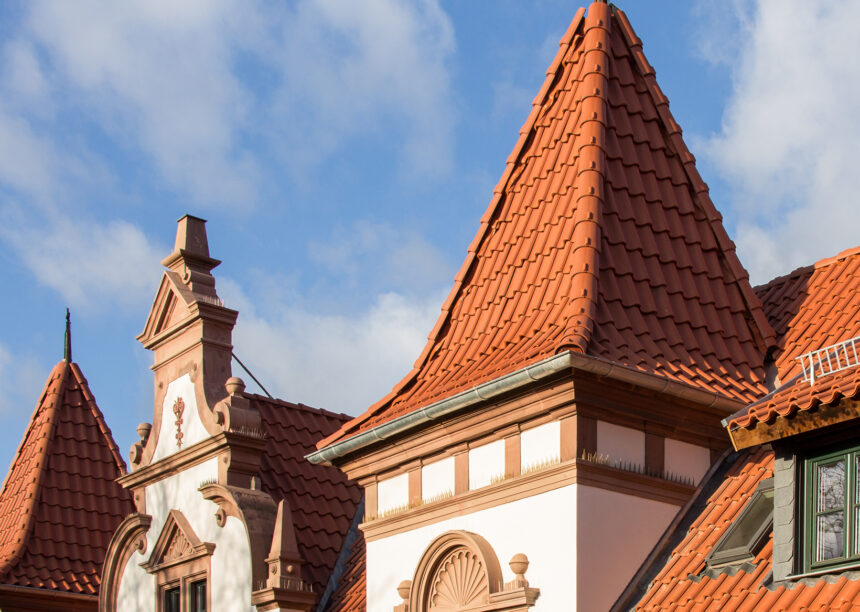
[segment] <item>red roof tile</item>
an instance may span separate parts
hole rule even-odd
[[[130,494],[114,481],[125,471],[125,464],[97,405],[77,364],[62,361],[52,370],[0,493],[0,584],[48,589],[80,594],[94,595],[98,593],[101,569],[110,539],[122,519],[134,510]]]
[[[576,15],[564,38],[505,170],[427,344],[412,370],[386,397],[318,446],[329,444],[567,349],[630,366],[747,402],[764,391],[763,355],[774,336],[699,174],[640,45],[622,10],[598,1]]]
[[[346,561],[344,571],[340,578],[337,588],[333,592],[325,612],[364,612],[366,608],[366,544],[362,533],[358,529],[358,536]]]
[[[857,297],[860,290],[860,246],[777,279],[755,289],[762,299],[765,311],[778,335],[775,361],[780,379],[784,384],[773,393],[752,404],[729,420],[729,428],[753,427],[759,422],[770,423],[776,416],[791,417],[798,411],[805,411],[846,398],[860,397],[860,366],[818,378],[813,386],[802,379],[802,369],[796,358],[810,351],[823,348],[860,335],[860,301]]]
[[[302,567],[303,579],[312,584],[316,593],[323,592],[340,553],[344,538],[352,523],[361,495],[361,489],[336,468],[308,463],[304,456],[313,450],[316,442],[339,428],[350,417],[298,404],[294,404],[253,394],[245,394],[260,411],[268,442],[262,459],[261,480],[262,490],[268,493],[276,500],[287,499],[291,510],[299,551],[305,563]]]
[[[761,481],[773,475],[773,453],[760,446],[742,453],[724,476],[718,488],[708,499],[704,507],[695,517],[682,541],[672,550],[671,555],[659,571],[636,606],[636,610],[759,610],[763,611],[857,609],[860,605],[860,581],[849,581],[846,577],[797,583],[790,588],[780,587],[771,590],[761,584],[770,572],[773,552],[772,535],[751,563],[754,569],[740,570],[735,574],[721,573],[713,577],[703,573],[706,559],[719,539],[741,512]]]

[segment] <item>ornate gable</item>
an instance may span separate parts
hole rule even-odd
[[[212,554],[215,548],[213,543],[201,542],[186,518],[180,511],[175,509],[170,511],[148,561],[141,564],[148,572],[152,573],[174,565],[190,562]]]

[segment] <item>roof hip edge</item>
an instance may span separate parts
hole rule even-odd
[[[572,290],[566,309],[564,329],[556,346],[558,350],[570,349],[585,354],[592,336],[597,310],[599,251],[601,240],[601,218],[604,207],[606,164],[606,131],[608,72],[610,62],[611,10],[606,3],[593,2],[585,19],[583,50],[584,75],[581,86],[583,91],[581,121],[581,137],[584,141],[577,154],[584,160],[574,179],[573,192],[579,193],[574,206],[576,212],[573,230],[573,241],[576,245],[576,264],[571,282]]]
[[[6,494],[6,485],[16,466],[29,435],[39,414],[40,409],[49,396],[48,392],[55,372],[60,368],[59,379],[56,385],[53,400],[47,408],[48,413],[45,417],[48,424],[48,433],[37,456],[38,473],[29,486],[30,494],[25,503],[25,507],[19,510],[19,517],[23,514],[26,518],[24,524],[19,530],[20,537],[15,548],[5,561],[0,560],[0,577],[6,575],[16,564],[26,549],[34,519],[35,509],[39,499],[38,493],[46,470],[46,462],[49,448],[53,439],[56,428],[56,416],[57,405],[64,391],[70,370],[70,362],[60,361],[51,372],[49,379],[31,418],[30,423],[19,447],[0,494]]]
[[[585,20],[585,9],[580,6],[559,43],[559,49],[547,71],[545,80],[538,94],[532,103],[532,109],[520,131],[520,135],[508,160],[487,209],[481,218],[478,232],[468,248],[467,255],[455,278],[454,284],[442,306],[440,314],[428,337],[428,340],[409,373],[400,380],[389,393],[366,411],[345,425],[343,429],[322,440],[321,444],[329,441],[333,444],[351,431],[352,427],[383,411],[417,376],[422,366],[429,358],[436,342],[442,334],[449,319],[451,308],[477,261],[475,255],[487,234],[493,218],[501,207],[504,200],[505,189],[535,127],[541,106],[546,100],[559,73],[563,68],[563,60],[568,50],[573,44]]]

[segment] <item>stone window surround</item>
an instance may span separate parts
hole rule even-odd
[[[180,609],[184,612],[191,612],[191,585],[202,580],[206,581],[206,609],[211,610],[211,557],[216,545],[209,543],[201,542],[182,513],[177,510],[171,510],[159,536],[156,541],[149,561],[141,564],[147,572],[153,575],[155,579],[156,612],[164,612],[165,593],[171,588],[180,587]],[[187,542],[190,552],[174,558],[168,557],[169,549],[173,538],[181,535]]]

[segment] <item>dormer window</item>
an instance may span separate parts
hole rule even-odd
[[[860,562],[860,447],[853,447],[848,449],[809,457],[805,463],[804,529],[805,555],[805,571],[812,571],[831,566],[841,566]]]

